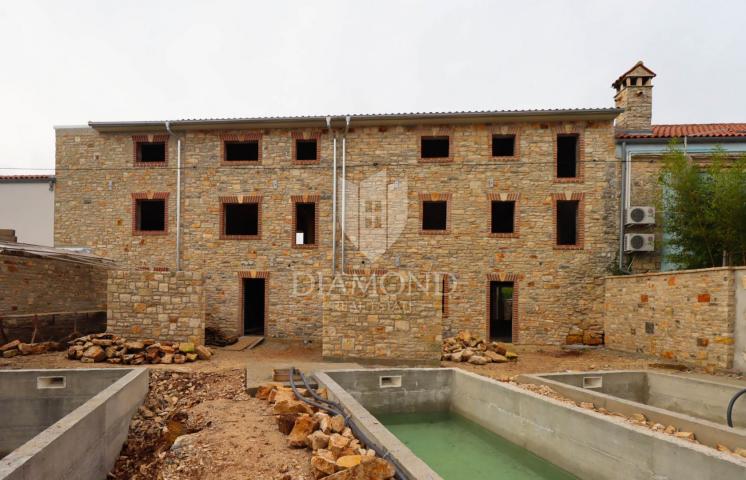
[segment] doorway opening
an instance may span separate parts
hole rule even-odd
[[[490,281],[489,320],[489,335],[491,340],[506,342],[513,342],[513,301],[514,283],[510,282]]]
[[[266,278],[242,278],[243,320],[243,335],[264,335],[265,325],[266,298],[265,294],[266,284]]]

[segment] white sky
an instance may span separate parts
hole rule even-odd
[[[260,1],[1,1],[0,13],[0,166],[27,169],[54,167],[54,125],[84,124],[90,120],[143,120],[206,117],[364,113],[520,108],[603,107],[613,106],[611,82],[640,59],[656,72],[653,117],[654,123],[746,122],[745,1],[634,1],[567,0],[527,1]],[[0,175],[24,172],[2,168]]]

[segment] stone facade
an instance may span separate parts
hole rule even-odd
[[[672,360],[694,364],[711,369],[720,368],[732,368],[734,364],[737,326],[743,331],[746,327],[744,312],[746,304],[737,302],[737,291],[742,291],[744,287],[743,281],[737,282],[737,277],[744,269],[730,268],[706,269],[631,275],[606,278],[605,306],[606,312],[604,324],[606,345],[612,349],[649,354]]]
[[[0,316],[12,314],[38,314],[56,312],[94,311],[106,309],[106,288],[107,268],[49,259],[0,254]]]
[[[366,273],[341,275],[334,279],[329,278],[323,292],[323,356],[327,359],[351,359],[385,363],[439,365],[442,345],[442,299],[439,276],[428,273],[410,276],[410,272],[382,273]]]
[[[111,270],[108,279],[108,332],[123,336],[129,339],[153,339],[204,344],[205,314],[203,279],[200,273],[180,271],[176,272],[160,272],[125,270]]]
[[[30,341],[34,328],[38,328],[35,340],[57,339],[76,331],[90,333],[90,331],[101,331],[105,324],[100,314],[106,310],[106,287],[107,269],[103,267],[62,261],[51,259],[4,254],[0,254],[0,319],[6,338],[19,338],[25,341]]]
[[[345,269],[381,269],[386,271],[449,272],[454,278],[442,327],[447,335],[466,328],[481,336],[488,335],[489,281],[498,278],[514,282],[521,295],[514,302],[514,341],[529,344],[561,344],[572,331],[596,328],[602,323],[603,277],[616,249],[619,163],[614,162],[613,114],[588,119],[582,112],[559,118],[447,123],[435,126],[411,122],[394,125],[352,125],[346,137],[347,184]],[[331,274],[332,252],[332,137],[319,119],[319,127],[219,129],[182,129],[182,270],[203,274],[207,324],[231,334],[241,333],[241,278],[258,274],[267,280],[266,333],[269,337],[319,340],[322,336],[322,300],[317,294],[299,295],[293,288],[298,277],[317,278]],[[57,182],[54,238],[57,246],[85,246],[128,267],[175,270],[176,140],[169,137],[166,168],[133,163],[134,136],[128,132],[102,132],[92,129],[58,129],[57,134]],[[223,197],[261,198],[261,235],[248,239],[221,238],[221,201]],[[132,194],[168,193],[168,231],[161,235],[138,235],[132,229]],[[555,201],[581,197],[579,248],[557,248],[555,237]],[[318,246],[298,249],[293,244],[293,201],[302,196],[316,199]],[[556,137],[564,133],[578,134],[581,162],[577,179],[556,178]],[[498,236],[490,234],[490,200],[517,198],[516,235]],[[448,231],[434,235],[421,230],[422,198],[448,198]],[[259,139],[260,161],[238,165],[223,161],[223,139],[245,137]],[[420,137],[445,135],[450,139],[449,158],[434,162],[420,159]],[[319,161],[302,164],[294,159],[295,138],[318,138]],[[492,157],[491,135],[517,134],[514,157]],[[337,250],[340,255],[341,224],[338,220]]]

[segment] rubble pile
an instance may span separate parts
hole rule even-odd
[[[3,358],[10,358],[19,355],[32,355],[44,353],[52,351],[59,351],[64,350],[64,345],[58,342],[51,341],[35,343],[24,343],[17,339],[0,346],[0,353]]]
[[[206,428],[209,424],[205,419],[192,416],[188,413],[191,408],[204,401],[222,398],[233,400],[243,400],[248,398],[241,381],[225,382],[225,378],[240,378],[241,372],[234,371],[223,373],[185,372],[177,372],[166,370],[149,370],[149,392],[144,402],[131,421],[127,440],[109,477],[114,479],[145,480],[162,478],[161,472],[163,461],[177,440]]]
[[[178,342],[162,341],[158,342],[154,340],[131,341],[117,335],[109,333],[99,333],[83,336],[68,342],[67,358],[87,363],[107,362],[113,364],[139,365],[144,364],[181,364],[198,360],[209,360],[213,354],[209,348],[189,342]]]
[[[467,362],[474,365],[484,365],[490,363],[504,363],[510,361],[515,361],[519,358],[516,353],[508,350],[498,342],[489,342],[474,336],[468,331],[461,331],[454,337],[446,338],[443,342],[441,359],[444,361],[463,362]]]
[[[334,480],[384,480],[394,478],[395,469],[389,461],[376,456],[375,450],[366,448],[345,424],[344,416],[338,415],[332,416],[315,408],[301,400],[297,399],[292,389],[278,385],[270,384],[259,388],[256,393],[256,398],[266,400],[273,405],[273,410],[279,430],[288,436],[288,445],[292,448],[309,448],[312,452],[311,464],[315,479]],[[326,389],[320,389],[318,393],[322,398],[326,398]],[[303,396],[311,395],[304,389],[298,389]]]
[[[560,394],[550,387],[545,385],[525,384],[516,384],[513,378],[509,382],[522,388],[553,399],[582,408],[594,411],[601,414],[616,417],[638,426],[645,427],[651,430],[676,437],[694,443],[700,444],[693,432],[683,431],[672,425],[666,425],[648,420],[644,414],[640,413],[634,413],[629,416],[619,412],[614,412],[602,407],[596,407],[592,402],[576,402]],[[742,448],[737,448],[733,450],[721,444],[717,444],[715,448],[719,451],[743,457],[746,457],[746,449]]]

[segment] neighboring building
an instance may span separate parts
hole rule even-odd
[[[603,312],[603,279],[617,249],[619,164],[614,155],[613,121],[620,109],[601,109],[361,115],[350,116],[94,123],[78,128],[56,129],[57,198],[55,213],[55,245],[85,247],[132,269],[181,270],[203,274],[207,324],[230,334],[261,333],[274,337],[317,340],[321,337],[322,297],[305,287],[294,290],[294,280],[313,282],[334,272],[447,272],[453,275],[442,310],[444,333],[466,330],[519,343],[558,344],[585,339],[599,343]],[[338,179],[334,190],[334,161]]]
[[[17,242],[47,246],[53,246],[54,218],[54,199],[55,179],[54,175],[16,175],[12,176],[0,176],[0,230],[15,230]]]
[[[746,123],[689,124],[659,125],[652,124],[652,81],[656,74],[639,61],[635,66],[617,79],[611,86],[616,89],[615,104],[624,111],[616,120],[617,157],[622,161],[622,186],[620,190],[620,200],[625,207],[619,211],[625,220],[620,231],[620,251],[618,255],[622,269],[638,273],[675,269],[675,265],[667,262],[664,242],[665,230],[661,225],[650,224],[656,218],[645,214],[647,209],[637,209],[638,220],[629,219],[624,212],[631,212],[630,207],[655,207],[660,194],[658,179],[663,155],[668,151],[670,142],[676,140],[681,148],[696,162],[706,162],[714,149],[719,148],[731,155],[738,156],[746,154]],[[632,251],[634,241],[645,251]],[[636,239],[628,237],[625,242],[623,234],[636,235]],[[654,236],[651,244],[646,239],[645,234]]]

